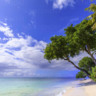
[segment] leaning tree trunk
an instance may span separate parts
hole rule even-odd
[[[87,49],[85,46],[85,51],[89,54],[92,59],[92,60],[95,64],[96,67],[96,60],[91,52],[89,46]]]
[[[90,55],[92,59],[96,66],[96,60],[93,55],[94,54],[89,53],[89,55]]]
[[[73,66],[81,71],[82,71],[87,74],[88,78],[90,75],[90,73],[86,70],[81,68],[76,65],[68,58],[68,60],[67,58],[68,62],[70,62]]]

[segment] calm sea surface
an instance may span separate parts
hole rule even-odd
[[[65,87],[66,89],[66,87],[71,85],[72,81],[76,80],[73,78],[49,78],[51,79],[45,78],[47,79],[43,78],[33,78],[35,79],[31,78],[0,78],[0,96],[57,96],[55,95],[59,94],[60,91],[64,90]]]

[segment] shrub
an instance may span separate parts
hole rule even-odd
[[[80,73],[79,71],[77,75],[76,73],[76,78],[85,78],[87,76],[83,71],[80,71]]]
[[[95,67],[95,64],[90,57],[85,57],[83,58],[79,61],[78,66],[83,69],[84,69],[90,73],[92,73],[92,67]],[[82,71],[81,71],[77,73],[76,78],[83,78],[87,77],[87,74]]]
[[[91,80],[92,78],[96,83],[96,66],[92,68],[91,76]]]

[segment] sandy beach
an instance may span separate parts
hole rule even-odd
[[[70,88],[71,89],[66,90],[66,92],[62,95],[65,96],[96,96],[96,83],[90,79],[86,80],[83,80],[79,81],[78,85],[77,83],[78,86]]]

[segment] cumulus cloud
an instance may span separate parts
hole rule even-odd
[[[53,3],[53,8],[63,9],[61,8],[69,6],[74,6],[75,2],[74,0],[55,0]]]
[[[14,37],[13,32],[12,34],[13,30],[11,30],[9,26],[8,27],[7,23],[2,23],[1,21],[0,26],[0,32],[3,32],[5,36],[10,37]]]
[[[14,33],[10,27],[5,23],[2,23],[1,27],[0,32],[2,32],[6,37],[5,39],[5,37],[0,39],[1,43],[0,41],[0,76],[38,76],[38,74],[34,73],[37,71],[35,70],[44,69],[48,69],[53,70],[53,69],[57,70],[61,69],[68,70],[74,70],[74,68],[69,62],[62,60],[53,60],[50,65],[48,61],[44,59],[44,54],[43,50],[46,46],[47,43],[43,41],[39,41],[35,39],[30,36],[25,35],[25,37],[23,34],[23,36],[17,33],[17,37],[15,37]],[[77,64],[79,60],[85,56],[87,56],[87,54],[85,53],[81,53],[80,55],[75,57],[76,58],[70,58]],[[1,42],[4,40],[6,42]]]
[[[45,49],[46,43],[47,42],[42,41],[38,41],[30,36],[24,35],[23,33],[23,36],[17,33],[17,37],[15,37],[13,32],[11,28],[6,24],[8,23],[2,23],[4,22],[0,23],[0,32],[4,34],[5,35],[1,38],[0,39],[1,40],[0,47],[0,71],[1,69],[0,74],[2,75],[3,73],[5,77],[6,74],[6,76],[10,76],[15,74],[16,76],[17,72],[17,69],[22,70],[18,72],[24,71],[23,72],[22,74],[25,76],[24,74],[26,73],[27,74],[26,77],[29,73],[25,70],[29,69],[27,70],[31,70],[33,71],[39,68],[40,68],[39,64],[44,63],[48,63],[48,61],[43,58],[44,53],[43,52],[44,47]],[[4,41],[6,42],[1,42]],[[30,75],[32,75],[31,73]],[[13,69],[15,70],[12,70]],[[9,71],[6,71],[7,70]]]
[[[75,0],[46,0],[44,1],[48,4],[49,1],[52,1],[53,3],[53,8],[56,9],[61,9],[65,7],[69,6],[73,7],[75,3]]]

